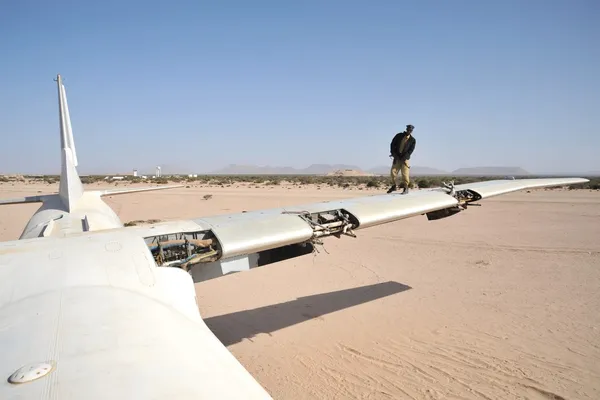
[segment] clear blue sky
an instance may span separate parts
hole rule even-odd
[[[59,151],[55,74],[64,75],[81,173],[122,172],[162,165],[164,172],[206,172],[232,163],[304,167],[314,163],[343,163],[369,167],[388,164],[390,138],[409,123],[415,125],[416,148],[411,164],[446,169],[487,165],[521,166],[533,172],[584,172],[600,169],[600,2],[595,0],[443,1],[161,1],[85,1],[76,2],[19,0],[0,4],[0,136],[0,173],[59,173]]]

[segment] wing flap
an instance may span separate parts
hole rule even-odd
[[[410,195],[390,194],[392,195],[375,196],[371,198],[366,198],[361,201],[358,199],[343,208],[357,217],[359,223],[357,229],[370,227],[387,223],[433,211],[455,206],[457,205],[457,200],[449,195],[442,193],[423,193],[417,192]]]
[[[297,215],[289,214],[263,214],[257,213],[253,219],[253,214],[241,221],[233,218],[229,222],[222,220],[218,222],[213,221],[209,218],[194,221],[203,226],[210,226],[221,246],[223,258],[232,257],[303,242],[310,240],[313,235],[313,231],[307,223]]]

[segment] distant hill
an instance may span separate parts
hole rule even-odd
[[[474,167],[472,168],[460,168],[452,172],[452,175],[465,176],[470,176],[474,175],[481,176],[519,176],[530,175],[530,173],[522,168],[518,167]]]
[[[297,173],[295,169],[290,167],[274,167],[266,166],[244,165],[231,164],[223,168],[212,172],[211,174],[234,175],[254,175],[269,174],[273,175],[278,174],[293,174]]]
[[[325,174],[328,176],[373,176],[374,174],[355,169],[341,169]]]
[[[362,169],[357,166],[353,165],[337,164],[332,165],[326,164],[314,164],[304,169],[299,170],[303,174],[314,174],[318,175],[323,174],[327,174],[335,171],[344,170],[353,170],[358,171]]]
[[[227,167],[211,172],[211,174],[220,175],[324,175],[341,170],[360,170],[360,168],[354,165],[336,164],[332,165],[328,164],[314,164],[302,169],[298,169],[290,167],[243,165],[230,164]]]
[[[448,175],[449,173],[445,171],[433,168],[428,167],[416,166],[411,166],[410,171],[411,175],[416,176],[421,175],[419,176],[434,175]],[[379,166],[370,169],[366,171],[373,174],[382,175],[386,175],[390,173],[391,164],[388,166]]]

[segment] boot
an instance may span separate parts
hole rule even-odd
[[[394,183],[388,190],[387,192],[388,194],[393,192],[394,191],[398,190],[397,189],[397,187]]]
[[[403,185],[403,192],[400,194],[404,195],[409,193],[409,190],[408,185]]]

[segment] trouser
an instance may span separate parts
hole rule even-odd
[[[401,172],[401,181],[403,187],[408,187],[410,179],[409,174],[409,170],[410,168],[408,160],[403,159],[403,160],[398,159],[394,158],[390,173],[391,175],[392,185],[396,185],[398,173]]]

